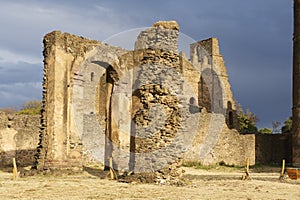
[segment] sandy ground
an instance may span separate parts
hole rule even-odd
[[[83,174],[75,175],[65,175],[57,177],[46,175],[40,175],[28,177],[18,178],[18,180],[12,180],[12,173],[5,170],[0,170],[0,199],[93,199],[294,199],[300,199],[300,181],[295,181],[287,179],[283,181],[279,181],[279,173],[267,172],[262,173],[252,172],[251,175],[252,180],[248,181],[240,180],[243,174],[243,170],[209,170],[189,168],[185,168],[186,172],[185,177],[190,179],[190,185],[179,187],[173,186],[149,184],[123,183],[101,178],[96,171],[87,170]]]

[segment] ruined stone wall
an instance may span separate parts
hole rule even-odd
[[[281,164],[283,159],[285,159],[286,164],[289,165],[292,163],[292,134],[256,134],[255,139],[255,146],[256,162],[262,164]]]
[[[109,71],[110,68],[118,74],[122,74],[124,70],[127,71],[126,58],[121,59],[122,55],[128,53],[125,50],[95,41],[72,35],[55,31],[46,35],[44,39],[44,68],[42,130],[38,152],[37,169],[46,169],[82,167],[83,163],[92,161],[104,163],[108,160],[105,159],[106,131],[111,128],[112,124],[107,115],[109,104],[111,97],[113,83],[106,82],[110,78]],[[115,138],[114,143],[118,143],[120,138]],[[132,58],[131,54],[126,56]]]
[[[35,160],[36,149],[39,139],[40,115],[27,115],[7,114],[3,112],[0,112],[0,167],[12,166],[12,159],[16,157],[17,165],[20,166],[32,166]]]
[[[246,157],[250,158],[251,165],[255,163],[255,137],[252,135],[242,135],[235,129],[238,129],[238,121],[235,109],[235,104],[228,79],[225,65],[219,47],[217,38],[212,38],[191,44],[191,64],[185,62],[184,73],[186,82],[190,84],[187,87],[197,88],[196,104],[202,109],[199,115],[199,127],[192,144],[190,148],[186,153],[184,159],[186,161],[196,161],[206,165],[222,162],[229,164],[244,164]]]
[[[41,169],[46,168],[51,168],[51,166],[63,167],[64,166],[70,167],[80,165],[76,163],[82,163],[82,142],[77,134],[73,134],[77,126],[70,118],[71,114],[73,89],[72,85],[76,81],[71,81],[72,79],[77,80],[81,77],[78,73],[75,73],[85,59],[86,54],[92,50],[94,47],[100,43],[84,39],[83,38],[68,34],[63,34],[58,31],[54,31],[54,32],[47,34],[44,39],[44,71],[42,120],[41,118],[42,128],[40,142],[38,148],[38,152],[37,167]]]
[[[219,46],[217,38],[211,38],[194,43],[190,45],[191,53],[191,64],[199,70],[201,79],[199,83],[199,105],[206,107],[208,111],[211,111],[219,113],[223,113],[228,107],[228,102],[230,102],[232,110],[235,110],[235,104],[231,90],[227,72],[222,55],[221,55]]]
[[[236,107],[231,90],[226,69],[223,58],[221,54],[217,38],[211,38],[194,43],[190,45],[191,54],[191,62],[195,68],[199,71],[200,75],[198,85],[198,105],[205,108],[209,112],[217,113],[221,113],[225,115],[226,124],[232,129],[239,129],[239,124],[237,118]]]
[[[38,150],[37,169],[73,168],[77,167],[81,168],[84,163],[93,161],[103,163],[108,166],[108,159],[112,156],[114,168],[121,171],[137,170],[137,172],[152,171],[171,164],[180,163],[183,158],[187,160],[199,161],[205,164],[211,164],[223,161],[232,164],[239,164],[244,161],[246,157],[250,157],[251,162],[255,162],[254,153],[254,137],[241,135],[231,126],[227,127],[226,120],[229,124],[229,113],[234,111],[235,107],[223,59],[220,54],[217,39],[211,39],[196,43],[191,46],[191,63],[183,53],[178,53],[177,47],[179,26],[175,21],[169,22],[158,22],[138,36],[134,51],[129,51],[91,40],[61,32],[53,32],[46,35],[44,41],[44,53],[45,61],[42,123],[41,136]]]
[[[217,164],[221,162],[230,165],[244,165],[246,158],[250,158],[250,165],[255,164],[255,134],[241,135],[237,130],[233,129],[229,129],[225,123],[225,119],[224,115],[205,112],[207,111],[202,111],[199,115],[200,122],[199,123],[197,132],[190,147],[184,156],[184,162],[198,162],[204,165],[212,165]]]
[[[179,26],[176,21],[169,21],[167,22],[158,22],[156,23],[150,28],[141,32],[139,35],[135,44],[135,50],[144,49],[151,49],[158,50],[158,49],[166,51],[170,51],[174,53],[178,53],[178,44]]]
[[[170,163],[173,163],[182,158],[181,151],[183,145],[178,138],[183,135],[180,131],[185,125],[187,117],[186,109],[187,104],[183,94],[183,79],[181,73],[181,69],[179,56],[177,48],[178,38],[178,26],[176,22],[171,22],[168,24],[154,24],[153,27],[141,32],[136,43],[135,48],[136,53],[135,60],[138,68],[137,73],[137,78],[135,81],[136,95],[139,99],[139,109],[134,114],[133,119],[135,123],[134,132],[134,157],[131,162],[134,162],[134,170],[140,172],[149,172],[169,166]]]
[[[300,166],[300,126],[298,122],[299,122],[300,118],[300,90],[299,86],[300,82],[299,75],[300,77],[300,1],[298,0],[294,0],[294,24],[293,45],[293,97],[292,118],[293,122],[297,122],[292,126],[293,140],[293,152],[292,150],[293,158],[293,164],[296,168]]]

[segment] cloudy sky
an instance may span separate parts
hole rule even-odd
[[[180,31],[194,40],[200,40],[212,37],[218,37],[227,68],[234,96],[244,109],[248,108],[259,117],[258,127],[272,127],[272,121],[278,121],[282,122],[291,115],[291,87],[293,12],[293,0],[253,0],[249,1],[237,0],[166,0],[162,1],[156,0],[147,1],[137,0],[117,0],[113,1],[91,0],[74,0],[70,1],[46,0],[0,0],[0,96],[0,107],[7,107],[18,106],[27,101],[34,99],[41,99],[42,65],[42,39],[45,34],[54,30],[59,30],[102,41],[110,41],[111,36],[133,29],[150,26],[158,20],[176,20],[180,25]]]

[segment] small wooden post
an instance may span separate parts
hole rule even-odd
[[[281,173],[279,178],[280,180],[284,179],[285,169],[285,159],[283,159],[282,162],[282,168]]]
[[[245,174],[242,178],[244,180],[250,180],[251,179],[249,171],[250,162],[249,158],[246,159]]]
[[[113,167],[112,159],[110,156],[109,160],[110,170],[110,177],[113,181],[114,178]]]
[[[13,180],[16,180],[17,178],[17,172],[18,174],[17,169],[16,160],[17,159],[13,158]]]
[[[249,173],[249,169],[250,161],[248,157],[246,160],[246,169],[247,173]]]

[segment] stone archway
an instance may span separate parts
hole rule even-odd
[[[113,167],[116,169],[128,170],[129,157],[130,151],[131,98],[132,72],[128,69],[132,69],[132,54],[124,51],[120,55],[112,54],[108,51],[103,52],[102,46],[94,50],[90,55],[82,64],[78,73],[83,77],[88,77],[82,81],[81,85],[73,87],[76,91],[78,87],[83,91],[79,92],[74,92],[73,97],[73,112],[72,116],[78,124],[83,124],[82,133],[79,128],[75,131],[80,137],[83,144],[83,158],[84,162],[96,161],[104,164],[105,169],[109,169],[109,159],[113,157]],[[86,80],[91,77],[91,73],[94,73],[93,79]],[[122,81],[119,80],[122,74]],[[123,62],[123,65],[118,64]],[[122,69],[123,66],[127,67]]]
[[[224,90],[222,84],[222,83],[216,71],[210,68],[207,68],[201,72],[201,76],[200,81],[198,85],[198,89],[199,95],[198,94],[199,102],[199,106],[205,107],[206,108],[208,112],[217,113],[224,113],[223,98],[224,93],[223,95]]]

